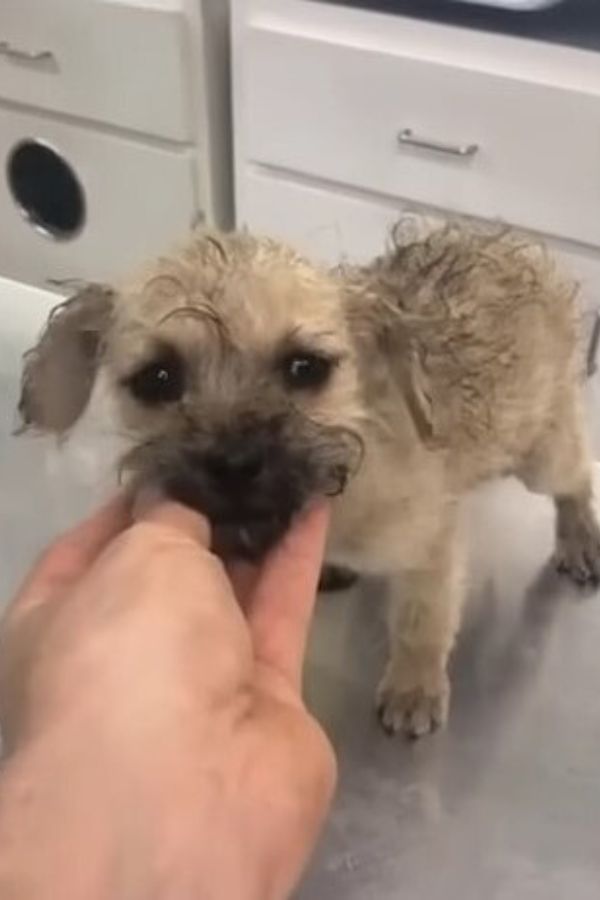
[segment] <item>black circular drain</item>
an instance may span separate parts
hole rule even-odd
[[[7,164],[7,177],[12,196],[24,215],[38,231],[57,239],[68,239],[73,237],[82,229],[85,219],[85,200],[83,190],[72,167],[57,151],[37,140],[27,140],[19,143],[10,153]]]

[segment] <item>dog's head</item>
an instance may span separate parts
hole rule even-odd
[[[179,254],[158,261],[137,280],[119,291],[91,285],[53,311],[39,342],[25,357],[20,409],[24,424],[64,434],[76,421],[86,406],[99,367],[117,405],[120,430],[131,444],[122,465],[139,482],[158,483],[167,494],[203,511],[213,522],[216,544],[224,555],[259,557],[285,530],[292,516],[314,496],[338,494],[361,460],[361,406],[355,354],[336,280],[316,270],[279,243],[240,235],[197,235]]]
[[[221,235],[199,234],[174,256],[158,260],[137,279],[119,290],[91,285],[54,310],[38,343],[25,357],[20,410],[25,425],[61,434],[69,430],[85,410],[99,368],[118,409],[118,429],[130,444],[121,466],[140,484],[152,483],[171,496],[204,512],[212,522],[218,550],[225,556],[259,557],[282,535],[294,515],[314,496],[339,494],[359,466],[370,431],[380,426],[382,439],[392,426],[402,430],[410,419],[413,433],[425,433],[429,426],[427,393],[420,389],[419,367],[384,287],[365,270],[329,273],[314,268],[284,245],[244,234]]]

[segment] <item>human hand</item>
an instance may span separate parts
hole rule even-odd
[[[0,780],[0,896],[5,900],[80,900],[197,900],[272,900],[288,896],[303,870],[329,805],[335,778],[335,763],[329,743],[301,702],[301,669],[327,527],[327,510],[321,506],[302,517],[257,572],[231,574],[240,602],[220,562],[209,551],[209,526],[198,514],[167,501],[147,508],[132,526],[127,501],[122,497],[57,542],[34,569],[8,613],[0,633],[0,717],[7,754]]]

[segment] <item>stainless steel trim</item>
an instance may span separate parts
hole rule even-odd
[[[600,311],[596,311],[595,318],[590,338],[586,360],[586,373],[588,377],[592,377],[598,370],[598,351],[600,347]]]
[[[0,41],[0,54],[11,59],[33,63],[54,60],[54,54],[49,50],[32,51],[15,47],[7,41]]]
[[[204,210],[198,209],[192,214],[190,224],[190,229],[193,230],[203,227],[206,223],[206,214]]]
[[[528,12],[544,10],[554,6],[560,5],[566,0],[454,0],[454,2],[460,2],[481,5],[516,12]]]
[[[417,136],[411,129],[406,128],[399,132],[398,137],[399,144],[406,145],[418,148],[463,158],[473,157],[478,153],[480,148],[478,144],[473,143],[469,144],[454,144]]]

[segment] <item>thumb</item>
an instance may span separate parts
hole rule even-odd
[[[153,523],[178,534],[178,536],[190,538],[202,548],[209,549],[211,541],[211,531],[209,522],[202,514],[180,503],[157,496],[150,495],[145,497],[138,498],[133,510],[133,518],[135,522]]]
[[[267,558],[259,573],[246,610],[256,657],[259,661],[279,671],[295,688],[299,689],[308,633],[313,613],[320,571],[323,559],[329,519],[329,507],[323,503],[311,508],[298,519],[281,542]]]

